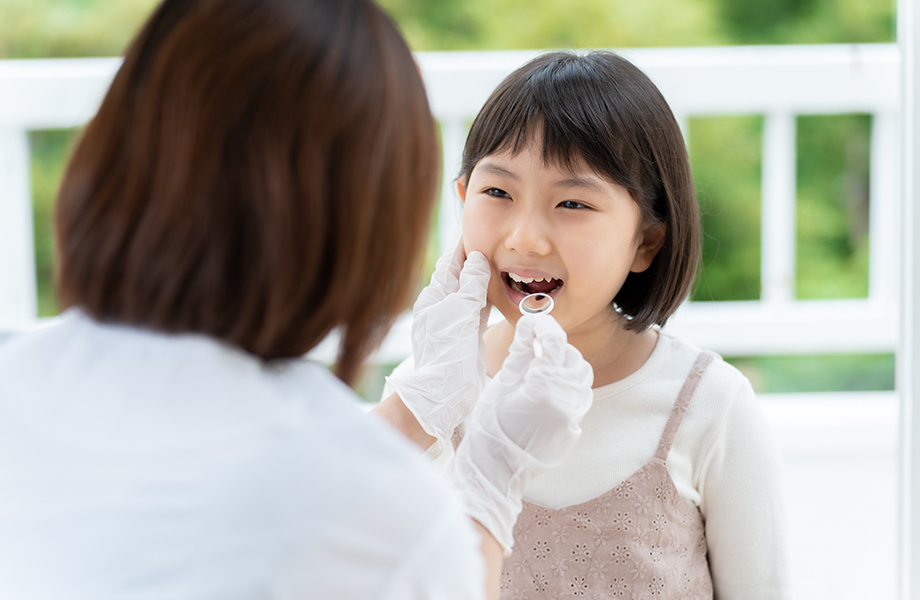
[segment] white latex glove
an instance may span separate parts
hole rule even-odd
[[[429,285],[420,293],[413,310],[412,338],[414,371],[400,375],[389,377],[387,381],[426,432],[438,439],[426,454],[435,457],[448,444],[455,428],[468,417],[483,388],[485,377],[483,333],[490,311],[486,298],[491,269],[488,261],[481,252],[471,252],[464,262],[465,252],[461,240],[439,259]]]
[[[559,464],[581,435],[580,421],[592,403],[593,370],[577,349],[570,345],[562,327],[549,315],[529,315],[519,318],[508,355],[499,371],[486,388],[474,411],[466,433],[457,451],[452,477],[464,498],[470,515],[490,531],[503,548],[507,558],[513,544],[512,530],[522,507],[522,498],[527,485],[534,477]],[[534,340],[543,346],[542,356],[534,357]]]

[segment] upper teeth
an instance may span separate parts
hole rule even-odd
[[[509,277],[514,281],[521,283],[529,284],[535,281],[542,281],[549,282],[553,280],[554,278],[548,276],[539,278],[523,277],[518,275],[514,273],[509,273]]]

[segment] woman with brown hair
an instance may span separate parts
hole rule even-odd
[[[521,487],[572,447],[590,396],[590,370],[550,317],[524,319],[508,365],[472,420],[482,425],[458,449],[458,493],[432,476],[407,441],[377,418],[364,415],[346,386],[404,306],[419,266],[438,177],[436,133],[418,69],[392,22],[369,0],[163,0],[135,39],[97,115],[84,131],[68,166],[56,204],[57,288],[65,314],[54,324],[0,345],[0,592],[21,599],[56,598],[477,598],[494,591],[501,550],[494,537],[507,535],[519,510]],[[459,249],[437,270],[418,323],[458,328],[478,340],[489,275],[484,256]],[[449,355],[428,353],[429,376],[416,391],[436,408],[475,388],[476,374],[453,368]],[[341,338],[336,374],[300,358],[335,329]],[[534,358],[536,338],[544,351]]]

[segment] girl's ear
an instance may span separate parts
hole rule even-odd
[[[467,190],[466,183],[461,179],[463,178],[458,178],[455,183],[456,183],[457,191],[459,196],[462,203],[465,203],[465,198]]]
[[[666,226],[663,224],[647,227],[642,234],[642,238],[636,252],[630,271],[638,273],[647,270],[664,243],[666,230]]]

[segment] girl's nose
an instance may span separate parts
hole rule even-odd
[[[548,254],[551,248],[550,229],[546,219],[534,211],[529,210],[516,213],[512,218],[505,241],[505,248],[521,254],[532,254],[543,255]]]

